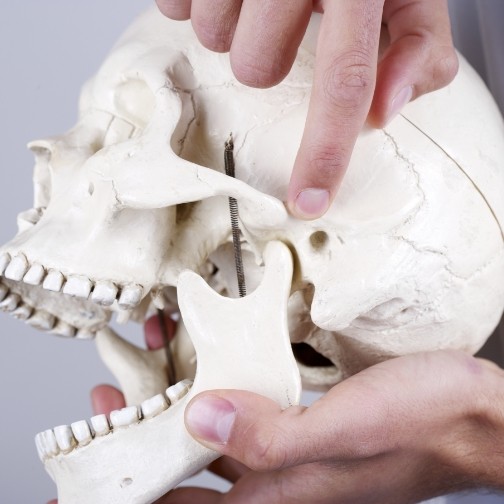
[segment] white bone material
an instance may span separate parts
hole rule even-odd
[[[131,408],[167,390],[165,351],[148,352],[123,341],[108,328],[111,312],[119,311],[120,319],[142,321],[153,312],[152,302],[175,311],[180,303],[184,316],[171,343],[178,381],[194,377],[196,362],[193,338],[198,356],[196,381],[188,394],[162,412],[147,402],[155,416],[114,431],[105,415],[91,419],[95,439],[63,456],[54,446],[52,430],[37,437],[37,447],[59,487],[61,504],[113,502],[148,503],[213,457],[188,438],[183,427],[183,408],[199,389],[230,386],[266,390],[278,399],[277,366],[292,359],[289,346],[270,336],[281,348],[272,349],[261,338],[244,353],[244,340],[229,334],[246,332],[263,318],[267,331],[285,314],[295,349],[314,348],[314,362],[296,351],[305,384],[325,390],[341,379],[383,359],[423,350],[455,348],[476,352],[498,323],[504,304],[504,124],[484,85],[462,58],[458,78],[448,87],[414,101],[385,130],[364,130],[358,138],[347,173],[332,208],[322,219],[304,223],[289,217],[284,205],[289,179],[305,123],[311,89],[318,18],[314,17],[289,76],[271,90],[248,89],[234,79],[227,55],[211,53],[201,46],[188,22],[172,22],[153,8],[132,25],[81,94],[79,122],[68,133],[30,143],[36,158],[34,208],[44,208],[42,218],[33,226],[28,215],[18,235],[0,250],[0,269],[2,286],[0,307],[14,313],[21,305],[34,306],[29,325],[79,339],[96,337],[99,353],[117,377]],[[215,298],[187,269],[200,273],[217,292],[233,297],[236,293],[227,196],[238,199],[249,297],[240,300]],[[262,282],[264,262],[278,264],[266,251],[273,240],[288,243],[297,264],[291,284]],[[236,180],[223,174],[223,146],[231,131],[235,140]],[[16,266],[16,257],[28,258],[23,282],[16,281],[25,265]],[[170,478],[159,474],[151,468],[169,467]],[[247,374],[247,365],[261,365],[261,372]],[[252,320],[243,308],[257,302]],[[272,250],[290,264],[280,244]],[[289,301],[278,301],[279,289]],[[72,285],[73,278],[86,281]]]

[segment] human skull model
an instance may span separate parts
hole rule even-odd
[[[359,137],[346,178],[330,211],[322,218],[308,223],[290,218],[283,203],[305,121],[312,80],[317,19],[313,20],[291,73],[280,85],[268,90],[249,89],[235,81],[226,55],[211,53],[200,46],[188,23],[172,22],[153,9],[132,24],[97,74],[82,90],[79,123],[64,135],[30,143],[36,158],[34,208],[19,215],[19,234],[0,250],[0,308],[38,328],[69,338],[95,338],[102,356],[124,388],[129,408],[110,414],[45,431],[36,438],[40,456],[58,487],[60,504],[151,502],[217,457],[187,434],[182,417],[188,400],[202,389],[241,388],[265,394],[286,407],[299,401],[299,370],[306,386],[324,390],[349,375],[381,360],[413,352],[451,347],[475,353],[497,325],[504,303],[504,126],[495,104],[473,71],[462,59],[459,75],[448,88],[415,101],[384,130],[365,130]],[[110,315],[142,321],[154,309],[180,309],[182,316],[172,347],[178,384],[167,389],[164,351],[146,352],[124,341],[109,328]],[[227,197],[238,199],[249,296],[238,299]],[[235,141],[236,180],[223,174],[223,147],[231,132]]]

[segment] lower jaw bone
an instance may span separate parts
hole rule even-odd
[[[184,412],[189,401],[200,392],[213,389],[244,389],[270,398],[284,408],[299,403],[301,390],[300,375],[291,349],[287,321],[287,307],[292,277],[292,257],[287,247],[279,242],[271,242],[266,249],[264,278],[258,288],[250,295],[239,299],[224,298],[217,294],[195,273],[187,271],[180,276],[178,294],[181,313],[196,351],[198,365],[194,383],[187,395],[154,417],[142,419],[132,425],[116,429],[103,436],[97,436],[86,446],[80,446],[67,454],[60,454],[45,460],[45,467],[58,486],[59,504],[145,504],[153,502],[181,482],[217,459],[219,455],[196,442],[185,429]]]

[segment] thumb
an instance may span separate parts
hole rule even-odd
[[[255,471],[269,471],[281,469],[308,462],[318,458],[313,452],[316,447],[313,437],[308,444],[309,430],[305,431],[301,414],[307,409],[299,406],[293,406],[283,410],[274,401],[254,393],[235,390],[217,390],[200,394],[191,401],[186,409],[185,418],[186,427],[192,436],[203,445],[240,462]]]

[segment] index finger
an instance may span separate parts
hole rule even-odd
[[[299,218],[312,219],[319,217],[326,212],[335,195],[347,168],[356,139],[366,120],[371,104],[376,81],[378,49],[384,0],[330,0],[322,4],[324,11],[318,39],[313,87],[305,129],[289,186],[288,203],[291,213]]]

